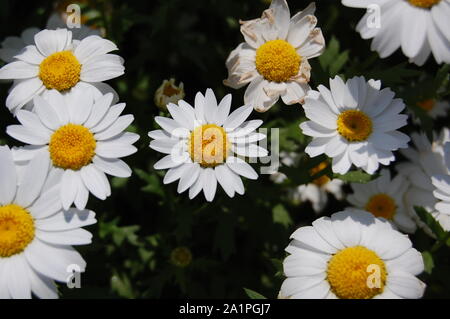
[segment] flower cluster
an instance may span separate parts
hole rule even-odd
[[[27,145],[11,148],[3,145],[0,149],[0,170],[2,178],[0,185],[0,274],[1,282],[0,295],[4,298],[30,298],[32,294],[41,298],[58,298],[54,281],[67,282],[69,266],[76,265],[81,272],[85,270],[86,262],[71,246],[90,244],[92,235],[81,227],[96,223],[95,213],[86,209],[90,193],[102,201],[112,194],[107,175],[129,177],[132,171],[121,158],[135,153],[137,149],[132,145],[140,137],[136,134],[125,131],[134,119],[132,115],[121,115],[126,103],[118,103],[118,94],[105,81],[124,74],[123,58],[108,52],[118,50],[115,44],[97,35],[80,36],[65,28],[52,29],[23,31],[23,47],[8,48],[8,39],[3,43],[2,58],[8,63],[0,69],[0,79],[14,81],[5,104],[21,124],[14,124],[7,127],[6,134]]]

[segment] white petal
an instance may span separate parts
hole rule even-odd
[[[217,114],[217,100],[212,90],[207,88],[205,96],[205,103],[203,107],[204,115],[205,118],[208,123],[215,123],[216,118]]]
[[[0,187],[0,205],[5,205],[11,203],[14,198],[16,193],[17,183],[16,168],[13,161],[12,153],[8,146],[0,146],[0,174],[1,178]]]
[[[50,165],[50,158],[45,151],[40,152],[30,161],[25,170],[23,181],[21,183],[18,188],[16,197],[15,201],[23,207],[28,207],[33,203],[40,193],[47,177]]]
[[[426,285],[418,279],[412,275],[401,271],[396,271],[398,272],[389,273],[386,284],[388,288],[392,290],[396,294],[406,299],[418,299],[423,296]]]
[[[233,183],[234,179],[231,176],[231,174],[235,174],[225,165],[219,165],[214,168],[215,175],[218,182],[230,198],[233,198],[234,196],[235,191]]]
[[[33,100],[35,111],[39,118],[46,127],[54,131],[60,127],[60,121],[58,115],[54,110],[50,104],[40,96],[35,96]]]
[[[228,117],[230,111],[232,96],[231,94],[227,94],[221,101],[218,106],[217,114],[216,115],[215,122],[218,126],[222,126],[225,122]]]
[[[117,55],[109,54],[105,54],[100,56],[96,56],[89,59],[89,61],[84,63],[81,70],[80,79],[81,81],[90,82],[100,82],[109,80],[120,76],[124,74],[125,69],[123,65],[123,59]]]
[[[39,51],[46,57],[54,53],[62,51],[66,48],[67,44],[71,42],[72,33],[66,29],[60,29],[56,30],[43,30],[38,33],[34,36],[34,40]]]
[[[70,170],[65,170],[63,176],[62,176],[60,192],[61,199],[64,210],[68,210],[74,201],[77,193],[78,187],[77,188],[79,176],[77,172]]]
[[[108,196],[108,191],[105,187],[104,182],[104,173],[100,171],[93,165],[84,166],[80,171],[83,182],[87,188],[93,195],[102,200],[106,199]]]
[[[109,108],[108,111],[101,121],[96,125],[90,129],[92,133],[96,133],[102,131],[106,129],[116,121],[124,109],[126,105],[125,103],[121,103],[114,105]]]
[[[93,162],[97,168],[110,175],[118,177],[125,178],[130,177],[132,172],[131,169],[126,163],[119,159],[113,159],[103,158],[99,156],[94,156],[93,161]]]
[[[0,70],[0,79],[27,79],[32,78],[38,76],[39,71],[39,67],[22,61],[15,61],[3,66]]]
[[[185,166],[183,174],[181,175],[177,190],[179,194],[180,193],[184,192],[184,191],[192,186],[196,181],[197,180],[200,173],[201,169],[198,163],[186,163]]]
[[[121,116],[110,126],[104,130],[96,133],[94,137],[98,140],[103,140],[111,138],[119,134],[125,130],[132,123],[134,119],[134,116],[130,114],[122,116]]]
[[[95,56],[99,56],[118,49],[116,45],[111,41],[102,38],[98,36],[93,35],[85,38],[86,39],[81,40],[79,44],[76,48],[74,52],[75,55],[82,64],[85,63]]]
[[[111,104],[113,98],[113,94],[111,93],[107,93],[109,94],[104,95],[94,102],[91,113],[89,117],[84,124],[85,127],[91,128],[97,125],[103,119]]]
[[[36,77],[37,78],[32,78],[24,80],[17,80],[9,92],[6,102],[6,106],[7,106],[9,110],[14,111],[17,107],[17,109],[22,107],[28,102],[36,95],[40,94],[45,88],[45,87],[40,79]]]
[[[60,196],[60,187],[61,186],[57,185],[43,192],[32,205],[28,209],[35,219],[37,223],[39,219],[45,218],[49,216],[54,214],[62,209],[62,204]]]
[[[217,185],[217,181],[216,177],[212,168],[206,168],[205,171],[203,181],[203,190],[205,197],[208,202],[210,202],[214,199],[216,191]]]
[[[25,251],[25,256],[27,260],[34,269],[43,275],[61,282],[65,282],[71,273],[67,271],[69,265],[78,265],[83,271],[86,264],[81,255],[72,248],[68,247],[45,244],[38,239],[35,239]]]
[[[255,181],[258,177],[257,173],[248,163],[241,159],[237,157],[228,157],[226,161],[226,165],[233,171],[237,174],[245,177],[251,179],[255,179]]]

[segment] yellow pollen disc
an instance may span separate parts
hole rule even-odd
[[[54,164],[52,165],[65,169],[79,170],[81,168],[91,163],[92,159],[95,155],[96,143],[94,136],[89,129],[81,125],[72,124],[68,124],[61,127],[53,133],[50,140],[49,147],[50,156]]]
[[[188,248],[184,247],[176,247],[171,253],[171,259],[172,263],[179,267],[185,267],[187,266],[191,263],[192,259],[192,254],[190,250]]]
[[[81,65],[77,59],[71,51],[61,51],[53,54],[44,59],[39,66],[39,77],[47,89],[55,89],[59,91],[69,90],[79,82],[81,69]]]
[[[415,6],[423,8],[430,8],[435,5],[437,4],[442,0],[408,0],[409,3]]]
[[[292,77],[298,74],[301,61],[301,57],[292,45],[286,41],[282,40],[273,40],[265,43],[256,50],[256,57],[255,64],[258,71],[266,80],[276,82],[286,82]]]
[[[324,162],[322,162],[318,165],[310,170],[310,176],[313,176],[317,174],[323,170],[328,166],[328,164],[325,160]],[[318,186],[322,186],[326,184],[330,181],[330,178],[326,175],[322,175],[322,176],[313,180],[313,183]]]
[[[378,194],[371,197],[365,207],[365,210],[372,213],[375,217],[382,217],[387,219],[391,219],[394,217],[397,207],[395,201],[389,196],[385,194]]]
[[[337,129],[340,135],[346,139],[351,142],[358,142],[366,140],[372,132],[372,121],[366,114],[361,111],[357,110],[346,110],[339,115],[337,122]]]
[[[194,129],[191,134],[188,143],[188,148],[192,161],[199,163],[203,167],[214,167],[224,163],[228,155],[230,144],[228,140],[227,135],[224,129],[214,124],[205,124]]]
[[[424,110],[425,111],[430,111],[434,108],[435,104],[435,100],[433,99],[428,99],[417,103],[417,106]]]
[[[327,279],[333,292],[338,298],[345,299],[369,299],[383,292],[384,286],[386,282],[386,269],[383,260],[374,252],[362,246],[356,246],[343,249],[331,257],[328,263],[327,274]]]
[[[0,206],[0,258],[9,257],[22,252],[34,238],[35,232],[34,221],[31,215],[23,208],[15,204],[11,204],[4,206]]]

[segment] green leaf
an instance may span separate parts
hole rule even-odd
[[[263,299],[267,299],[266,297],[261,294],[257,292],[247,288],[243,288],[245,292],[250,299],[260,300]]]
[[[439,241],[446,239],[447,235],[447,234],[438,221],[428,212],[422,207],[416,206],[414,206],[415,211],[421,220],[428,226]]]
[[[394,66],[390,68],[377,68],[372,71],[368,72],[365,77],[368,78],[378,79],[382,80],[384,86],[392,86],[396,84],[400,84],[406,82],[408,78],[415,78],[419,77],[422,73],[421,71],[410,69],[407,68],[408,64],[409,63],[405,62]]]
[[[270,259],[272,263],[276,270],[275,277],[282,278],[284,277],[283,262],[281,260],[274,258],[272,258]]]
[[[130,280],[126,277],[126,275],[121,276],[119,275],[113,275],[111,278],[110,283],[112,290],[116,292],[119,296],[126,298],[134,298],[134,295],[132,287]]]
[[[164,193],[160,180],[158,176],[154,174],[150,174],[140,169],[134,169],[135,173],[144,181],[148,184],[142,188],[142,191],[145,192],[151,193],[161,196],[159,197],[164,197]]]
[[[367,183],[374,180],[379,177],[379,174],[377,174],[371,175],[359,170],[357,171],[351,171],[343,175],[341,174],[334,174],[333,177],[336,178],[340,179],[346,182],[353,183]]]
[[[229,213],[224,214],[220,214],[218,218],[218,226],[214,238],[214,242],[213,242],[215,250],[219,250],[224,260],[228,259],[228,258],[235,250],[235,238],[234,231],[235,233],[236,220],[235,216]]]
[[[338,74],[345,65],[347,62],[349,58],[349,54],[348,50],[343,52],[339,55],[337,57],[331,65],[329,69],[330,77],[333,77]]]
[[[340,46],[339,42],[336,37],[333,36],[329,42],[326,49],[323,53],[319,58],[319,63],[323,70],[328,71],[328,76],[333,77],[339,73],[348,61],[349,57],[349,51],[347,50],[340,52]]]
[[[293,222],[289,214],[289,213],[282,204],[278,204],[272,209],[273,215],[273,219],[274,223],[278,223],[282,225],[286,228],[290,226]]]
[[[424,251],[423,253],[422,251],[423,262],[424,260],[425,271],[426,273],[431,274],[434,267],[434,262],[432,254],[428,251]]]

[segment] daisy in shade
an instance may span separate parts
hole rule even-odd
[[[5,104],[11,112],[15,113],[36,96],[40,95],[44,92],[52,89],[62,92],[67,92],[76,87],[87,89],[92,88],[105,93],[112,91],[111,87],[101,82],[120,76],[124,73],[123,59],[119,56],[107,53],[118,49],[116,45],[110,41],[97,36],[90,36],[80,41],[72,39],[72,32],[65,29],[43,30],[35,35],[33,44],[26,46],[18,55],[14,56],[16,60],[0,68],[0,79],[14,80],[14,84],[10,90]]]
[[[172,103],[176,103],[185,97],[184,85],[181,81],[178,86],[175,83],[175,79],[171,78],[170,80],[164,80],[160,87],[156,91],[154,97],[154,101],[158,108],[164,111],[167,111],[167,104]]]
[[[96,223],[95,215],[92,211],[71,209],[63,211],[59,197],[59,187],[58,180],[53,172],[49,172],[50,161],[44,152],[39,152],[26,166],[16,166],[13,160],[12,152],[5,146],[0,146],[0,223],[0,299],[11,298],[29,298],[33,295],[40,298],[57,298],[58,294],[54,280],[65,283],[69,274],[67,268],[71,265],[77,265],[81,271],[85,270],[86,263],[78,252],[73,249],[70,245],[82,245],[91,243],[92,235],[81,227]]]
[[[396,130],[407,124],[407,115],[399,114],[405,106],[402,100],[394,97],[394,93],[388,88],[380,89],[382,82],[373,80],[366,81],[364,77],[355,77],[345,82],[338,76],[330,80],[330,90],[319,84],[318,91],[310,90],[305,100],[304,108],[306,116],[309,120],[300,124],[303,134],[314,137],[312,141],[304,150],[309,156],[314,157],[324,153],[333,159],[332,164],[332,169],[334,173],[346,174],[353,164],[372,175],[379,167],[379,163],[387,165],[396,159],[392,152],[400,148],[406,148],[410,137]]]
[[[23,31],[20,36],[11,36],[7,37],[2,41],[0,51],[0,59],[7,63],[14,61],[14,56],[20,53],[23,48],[34,43],[34,36],[41,30],[37,28],[33,27],[32,28],[28,28]]]
[[[285,104],[289,105],[301,102],[309,89],[309,84],[311,67],[308,60],[318,56],[324,51],[325,43],[321,30],[316,27],[317,19],[314,15],[316,5],[312,2],[306,9],[298,13],[291,18],[289,8],[285,0],[273,0],[269,8],[264,11],[261,18],[242,22],[241,32],[246,40],[230,53],[226,63],[229,75],[224,84],[233,88],[237,89],[249,84],[246,90],[244,98],[245,104],[251,105],[259,112],[265,112],[278,101],[280,96]]]
[[[368,11],[359,22],[356,28],[363,39],[373,39],[371,49],[378,52],[382,59],[389,56],[401,47],[403,54],[408,57],[410,62],[414,63],[420,66],[424,64],[431,52],[438,63],[450,63],[450,24],[449,20],[450,10],[450,0],[342,0],[342,4],[350,7],[361,8],[368,8],[374,5],[379,6],[380,12],[380,27],[375,27],[372,22],[374,11]]]
[[[254,169],[240,157],[254,158],[268,156],[267,150],[256,143],[267,137],[263,134],[254,131],[262,124],[261,120],[245,121],[252,111],[252,107],[247,105],[240,107],[230,114],[231,100],[231,94],[227,95],[218,103],[212,89],[207,89],[205,96],[198,92],[195,98],[195,108],[183,100],[178,101],[178,105],[170,103],[166,106],[173,119],[158,116],[154,118],[162,129],[149,132],[149,136],[153,139],[150,144],[151,148],[167,155],[154,165],[154,169],[169,169],[162,182],[166,184],[179,180],[177,192],[181,193],[189,189],[189,199],[195,198],[202,190],[207,201],[214,200],[218,182],[229,197],[233,197],[235,193],[244,194],[244,187],[240,176],[252,179],[257,179],[258,175]]]
[[[433,119],[436,119],[440,117],[444,117],[447,116],[449,108],[450,108],[450,104],[449,102],[444,100],[440,101],[438,101],[434,99],[427,99],[417,103],[417,106],[424,111],[429,116]],[[415,123],[420,124],[420,120],[419,118],[415,118]]]
[[[73,35],[73,39],[82,40],[88,36],[93,35],[101,36],[102,34],[101,30],[91,25],[86,25],[89,19],[85,15],[81,15],[81,22],[80,27],[74,27],[69,29]],[[46,28],[53,30],[63,28],[68,28],[66,20],[70,18],[64,8],[61,12],[56,12],[51,15],[47,21],[47,25]]]
[[[435,206],[436,212],[437,210],[440,214],[444,214],[450,216],[450,175],[439,175],[432,178],[433,185],[435,186],[435,191],[434,189],[433,194],[438,200]]]
[[[20,161],[29,159],[42,149],[51,161],[52,170],[56,170],[61,178],[60,196],[64,209],[68,209],[74,202],[78,209],[84,209],[88,200],[89,193],[102,200],[106,199],[111,193],[110,185],[105,174],[121,177],[130,177],[131,169],[120,158],[133,154],[138,150],[133,145],[140,137],[136,134],[123,131],[133,122],[133,115],[120,116],[125,107],[124,102],[111,106],[113,95],[109,93],[94,101],[90,90],[86,91],[80,88],[74,88],[70,94],[63,95],[55,90],[48,92],[48,101],[37,95],[33,100],[36,114],[25,110],[19,110],[16,117],[22,125],[12,125],[7,127],[7,133],[14,138],[29,145],[15,152],[15,158]]]
[[[383,169],[379,178],[366,184],[352,183],[353,194],[349,195],[347,199],[354,207],[362,209],[371,213],[376,217],[382,217],[394,223],[401,230],[412,234],[416,229],[416,224],[410,216],[404,204],[404,196],[408,188],[409,184],[407,180],[402,175],[398,175],[392,178],[389,170]]]
[[[23,31],[20,36],[12,36],[6,37],[1,44],[0,53],[0,60],[9,63],[14,61],[14,56],[18,55],[26,46],[30,45],[34,45],[34,35],[41,31],[40,29],[33,27],[32,28],[28,28]],[[81,25],[80,28],[73,28],[69,30],[71,30],[73,39],[77,40],[81,40],[88,36],[93,35],[100,35],[100,31],[92,28],[85,25]],[[66,28],[66,24],[59,14],[52,14],[47,22],[47,29],[53,30],[61,28]]]
[[[425,269],[421,254],[416,249],[412,248],[412,244],[408,237],[393,229],[390,223],[367,212],[346,210],[334,214],[330,217],[322,217],[313,222],[311,226],[302,227],[296,230],[291,236],[292,241],[285,250],[290,254],[284,261],[284,272],[287,278],[282,284],[279,298],[306,299],[417,299],[423,296],[426,285],[416,277]]]
[[[424,207],[437,220],[446,231],[450,231],[450,215],[435,209],[439,197],[433,195],[434,188],[433,183],[432,176],[450,175],[448,161],[446,162],[444,146],[450,142],[450,129],[444,128],[438,137],[435,136],[432,144],[424,134],[413,133],[412,138],[414,146],[400,152],[410,161],[397,165],[397,171],[408,179],[411,185],[405,196],[405,202],[410,215],[415,219],[417,224],[426,232],[433,237],[432,232],[426,224],[422,222],[415,212],[414,206]],[[437,180],[434,181],[440,185],[444,186]]]
[[[302,202],[307,201],[311,202],[313,210],[317,213],[321,213],[328,203],[328,194],[332,194],[337,200],[342,200],[344,195],[342,188],[344,181],[337,179],[331,179],[326,175],[322,175],[311,182],[307,184],[299,186],[291,192],[291,197],[296,201]],[[323,162],[310,170],[310,175],[313,176],[324,170],[328,166],[328,162]]]

